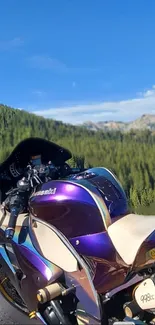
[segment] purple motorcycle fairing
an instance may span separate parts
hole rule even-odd
[[[98,293],[105,293],[121,285],[126,281],[126,277],[131,269],[121,258],[112,243],[107,231],[108,226],[110,225],[112,221],[103,199],[100,193],[95,186],[86,180],[59,180],[55,181],[51,181],[42,185],[38,190],[30,199],[29,203],[31,214],[31,218],[35,220],[35,217],[52,225],[62,232],[79,254],[84,256],[88,259],[88,263],[92,261],[95,265],[94,278],[94,285]],[[138,264],[144,251],[141,250],[137,256],[137,262]],[[151,247],[155,247],[155,243],[151,243]],[[143,243],[144,247],[146,247],[146,242]],[[143,264],[147,262],[145,258]],[[52,194],[48,194],[50,190]]]
[[[136,274],[146,268],[151,267],[155,267],[155,231],[143,242],[138,251],[132,266],[126,265],[122,260],[112,244],[107,232],[106,231],[99,234],[90,235],[78,237],[71,239],[71,243],[76,249],[78,253],[88,257],[91,260],[96,261],[96,273],[94,279],[94,285],[98,293],[104,293],[124,284],[131,278],[130,275]]]
[[[72,253],[78,261],[81,266],[76,272],[65,272],[42,256],[35,248],[31,239],[31,231],[30,218],[23,219],[23,226],[16,226],[16,229],[14,237],[12,241],[12,245],[14,253],[18,262],[18,268],[23,272],[23,276],[20,282],[20,287],[19,291],[15,284],[15,287],[22,298],[25,302],[30,312],[35,310],[36,311],[38,310],[37,291],[42,288],[55,281],[58,281],[63,272],[66,280],[66,286],[72,286],[73,282],[76,288],[76,294],[82,303],[84,310],[92,317],[93,317],[100,322],[102,312],[100,307],[100,303],[98,298],[97,293],[94,288],[87,266],[74,249],[72,245],[66,241],[65,237],[61,239],[67,247]],[[1,228],[0,233],[0,242],[3,242],[3,244],[7,244],[3,230]],[[7,261],[7,263],[12,263],[12,261]],[[3,224],[4,229],[7,225]],[[77,316],[78,314],[78,307],[77,309]]]
[[[35,220],[35,217],[52,225],[62,232],[68,239],[78,253],[85,256],[94,261],[96,266],[95,269],[94,284],[97,291],[103,293],[108,290],[112,289],[123,282],[127,273],[128,268],[117,253],[106,231],[111,222],[108,210],[100,194],[94,186],[88,182],[82,180],[81,182],[65,180],[59,181],[52,181],[42,185],[38,192],[33,195],[30,199],[29,206],[30,204],[31,218]],[[53,194],[48,194],[49,189],[53,190]],[[116,281],[116,271],[118,276]]]
[[[94,285],[98,293],[104,293],[122,284],[124,281],[128,271],[128,267],[122,260],[119,255],[116,251],[109,237],[107,231],[101,233],[73,238],[70,241],[73,246],[77,251],[80,254],[87,257],[91,261],[95,262],[96,267],[94,279]]]
[[[32,309],[29,310],[37,310],[37,306],[36,295],[38,289],[43,288],[52,282],[58,279],[62,273],[62,270],[41,256],[38,251],[33,248],[32,241],[36,242],[35,239],[32,235],[33,231],[32,232],[33,225],[28,234],[26,241],[14,244],[14,251],[18,260],[20,266],[26,276],[21,281],[21,289],[24,294],[23,297],[26,302],[28,307]],[[71,245],[67,242],[65,238],[61,237],[64,244],[72,253],[77,259],[81,267],[75,272],[70,272],[64,273],[67,285],[72,286],[73,282],[76,289],[76,295],[80,300],[86,311],[96,319],[100,320],[102,311],[101,313],[100,305],[97,294],[95,290],[91,281],[87,267],[80,257]]]
[[[12,243],[13,250],[18,262],[18,267],[23,273],[23,277],[20,283],[20,293],[15,283],[14,284],[17,290],[22,297],[30,311],[37,309],[37,301],[36,296],[38,289],[43,288],[49,284],[49,282],[54,281],[62,275],[62,270],[47,260],[39,254],[33,245],[29,235],[29,222],[24,220],[23,226],[16,226],[16,229]],[[4,232],[1,228],[0,237],[0,242],[6,243]],[[11,264],[11,260],[6,262]],[[1,248],[0,251],[1,254]]]

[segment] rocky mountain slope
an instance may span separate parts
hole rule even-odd
[[[96,131],[100,130],[107,131],[117,130],[124,131],[129,131],[132,129],[141,130],[148,129],[154,131],[155,131],[155,115],[148,114],[144,114],[146,115],[143,115],[139,118],[131,122],[126,123],[114,121],[106,121],[94,123],[90,121],[83,123],[83,126],[90,130]]]

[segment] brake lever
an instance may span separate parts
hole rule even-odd
[[[15,189],[11,189],[7,192],[6,193],[7,196],[11,194],[15,194],[17,192],[18,188],[13,188]]]

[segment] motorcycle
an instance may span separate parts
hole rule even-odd
[[[52,325],[75,325],[94,324],[98,325],[137,324],[155,324],[155,216],[146,216],[130,213],[125,192],[114,174],[108,169],[101,167],[84,170],[73,169],[66,163],[71,157],[71,152],[51,142],[38,138],[28,138],[17,145],[11,154],[0,166],[1,209],[0,214],[0,291],[5,299],[31,319],[38,320],[41,324]]]

